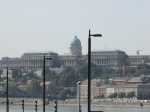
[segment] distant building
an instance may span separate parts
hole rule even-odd
[[[61,55],[57,55],[59,54],[52,51],[38,52],[29,52],[23,53],[23,55],[19,58],[15,58],[3,57],[0,61],[0,67],[1,69],[5,69],[7,67],[16,69],[20,69],[29,71],[33,70],[34,71],[41,70],[43,67],[43,56],[50,57],[53,59],[48,61],[46,61],[46,65],[52,68],[59,67],[59,68],[62,67],[66,66],[75,67],[87,61],[88,61],[88,55],[86,54],[82,54],[82,50],[81,41],[75,36],[71,42],[69,48],[69,53],[67,54]],[[150,63],[150,55],[127,55],[124,51],[116,49],[112,50],[110,50],[104,49],[106,50],[91,51],[91,62],[98,66],[104,67],[108,67],[115,68],[122,67],[123,65],[135,67],[139,64],[146,63]]]
[[[20,85],[18,86],[17,87],[17,88],[23,91],[26,91],[28,87],[28,85]]]
[[[1,69],[5,69],[6,67],[10,68],[19,69],[21,68],[21,58],[15,58],[3,57],[0,61],[0,67]]]
[[[109,95],[110,95],[114,93],[120,94],[118,93],[123,92],[127,95],[130,91],[131,92],[134,91],[135,93],[135,97],[136,97],[141,94],[146,94],[150,93],[150,84],[149,83],[147,84],[134,84],[120,85],[108,86],[106,90],[106,94],[108,95],[106,95],[108,99]]]
[[[106,90],[107,96],[108,99],[109,95],[113,94],[111,93],[117,93],[118,95],[121,91],[122,92],[126,93],[126,95],[130,92],[134,91],[136,96],[137,96],[138,92],[138,85],[136,84],[130,84],[126,85],[119,85],[115,86],[117,85],[107,87],[107,92]]]
[[[96,97],[97,99],[100,95],[104,95],[104,99],[105,98],[107,97],[107,92],[106,94],[107,87],[110,85],[103,85],[96,87],[95,99]]]
[[[121,77],[117,77],[110,80],[113,82],[113,85],[120,85],[133,84],[143,84],[150,83],[150,77],[145,75],[143,75],[139,77],[123,77],[125,78]]]
[[[87,100],[88,96],[88,80],[84,80],[83,82],[82,80],[80,87],[81,85],[81,99],[83,99]],[[97,94],[96,90],[97,91],[96,87],[99,85],[100,79],[92,79],[91,82],[91,99],[95,98],[95,96],[97,96],[96,92]],[[78,94],[78,91],[77,92]]]
[[[132,77],[128,80],[127,81],[126,83],[129,84],[143,84],[150,83],[150,77],[145,75],[140,76],[142,77]]]
[[[129,78],[125,77],[124,78],[120,77],[117,77],[111,80],[114,82],[114,85],[125,85],[127,81]]]
[[[6,88],[7,82],[3,81],[1,82],[0,83],[0,93],[3,93],[3,95],[6,90]]]
[[[150,88],[149,77],[147,76],[142,76],[140,77],[121,78],[118,78],[120,77],[112,79],[113,80],[110,80],[115,82],[111,85],[105,84],[101,84],[101,81],[103,80],[97,79],[92,79],[91,82],[91,99],[98,98],[103,95],[105,97],[103,98],[108,98],[111,94],[115,93],[120,94],[118,93],[123,92],[127,95],[130,92],[134,91],[136,96],[136,97],[141,94],[146,94],[150,93]],[[88,97],[88,80],[84,80],[84,82],[83,80],[80,86],[81,95],[81,99],[86,100]],[[78,94],[78,91],[77,92]]]

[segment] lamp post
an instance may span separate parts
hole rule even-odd
[[[58,112],[57,109],[57,100],[54,100],[55,105],[54,108],[55,109],[54,112]]]
[[[91,94],[91,36],[96,37],[102,37],[102,35],[100,34],[91,34],[89,29],[89,33],[88,44],[88,112],[91,112],[91,96],[90,98]]]
[[[36,112],[37,112],[37,103],[39,102],[35,101],[35,108]]]
[[[53,59],[49,57],[45,57],[45,56],[44,54],[43,65],[43,112],[45,112],[45,60],[48,59],[46,60],[51,59]]]
[[[24,112],[24,100],[22,100],[22,106],[23,112]]]
[[[81,112],[81,107],[80,103],[81,93],[81,87],[80,89],[81,85],[81,81],[80,81],[76,84],[78,84],[78,93],[79,105],[79,112]]]
[[[13,70],[14,69],[9,69],[7,66],[7,84],[6,97],[6,112],[9,112],[9,105],[8,92],[8,72],[9,70]]]

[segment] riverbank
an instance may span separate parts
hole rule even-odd
[[[128,106],[135,107],[150,107],[150,102],[143,102],[139,101],[135,102],[112,102],[110,101],[106,102],[102,101],[98,101],[96,102],[91,102],[91,105],[96,106],[123,106],[130,107]],[[78,105],[78,101],[58,101],[58,105]],[[81,101],[80,104],[83,105],[87,105],[87,102],[85,102]],[[50,102],[50,104],[53,104],[53,102]],[[143,106],[141,106],[142,103]]]
[[[43,100],[39,98],[34,98],[36,99],[32,98],[9,98],[9,102],[12,104],[22,104],[22,100],[24,100],[24,104],[29,105],[35,105],[35,101],[39,102],[38,103],[38,105],[42,105],[43,104]],[[0,98],[0,104],[2,104],[6,102],[6,98]],[[49,103],[47,99],[46,102],[47,105]]]
[[[128,106],[141,107],[139,106],[144,107],[150,107],[150,102],[148,101],[146,102],[142,101],[138,100],[140,101],[132,102],[120,102],[104,101],[93,101],[92,100],[91,105],[98,106],[125,106],[130,107]],[[24,100],[24,104],[27,105],[35,105],[35,101],[39,102],[36,104],[38,105],[42,105],[43,103],[43,99],[26,98],[9,98],[10,103],[18,105],[19,103],[19,105],[22,104],[22,100]],[[78,101],[76,100],[65,100],[67,101],[58,100],[57,103],[59,105],[69,105],[67,106],[72,105],[78,105]],[[46,104],[49,105],[55,105],[54,102],[55,101],[50,101],[46,100]],[[6,103],[6,98],[0,98],[0,104],[4,103],[5,101]],[[81,105],[87,105],[87,101],[81,101]],[[140,105],[142,104],[143,106]]]

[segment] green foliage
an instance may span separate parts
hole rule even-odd
[[[17,97],[22,96],[23,92],[19,89],[18,90],[17,85],[13,84],[11,85],[9,85],[9,96],[12,97]]]
[[[54,71],[50,71],[48,67],[46,67],[46,72],[45,77],[46,81],[54,81],[52,80],[57,79],[57,75]],[[55,82],[57,83],[56,80]]]
[[[79,66],[75,69],[75,74],[77,75],[77,79],[82,81],[83,80],[88,78],[88,63],[86,63],[88,62],[84,63]]]
[[[123,98],[127,96],[126,95],[124,92],[120,92],[118,95],[119,98]]]
[[[102,99],[104,98],[104,95],[103,94],[99,94],[101,95],[97,96],[97,98]]]
[[[131,98],[135,97],[135,93],[136,92],[132,91],[127,94],[127,98]]]
[[[139,64],[137,67],[138,70],[140,70],[144,68],[149,69],[150,69],[150,65],[144,64]]]
[[[37,96],[38,97],[42,95],[42,88],[39,84],[38,80],[34,79],[33,79],[31,83],[29,85],[27,89],[27,91],[30,95],[31,96],[36,97]]]
[[[77,86],[77,82],[80,81],[86,80],[88,77],[88,63],[86,62],[81,64],[75,68],[71,67],[65,67],[63,71],[60,73],[56,73],[52,71],[49,70],[49,67],[45,67],[46,71],[45,77],[46,75],[46,81],[50,81],[54,83],[55,84],[50,86],[50,87],[52,91],[48,91],[50,94],[49,98],[56,97],[54,98],[65,99],[69,95],[75,96],[76,94],[76,90],[72,91],[62,89],[64,88],[62,87],[75,87]],[[32,82],[29,86],[26,92],[25,91],[21,94],[32,97],[41,97],[42,95],[42,87],[38,84],[41,83],[37,80],[41,80],[37,76],[33,71],[29,72],[26,71],[26,75],[20,75],[22,74],[21,70],[16,71],[15,69],[13,72],[13,77],[14,81],[19,82],[20,80],[21,84],[27,84],[27,80],[32,80]],[[108,80],[109,78],[118,77],[122,77],[123,70],[121,69],[123,68],[114,69],[107,67],[103,67],[97,66],[92,63],[91,66],[91,77],[92,79],[97,78],[104,79]],[[150,66],[145,64],[142,64],[137,67],[138,68],[125,67],[125,75],[129,77],[132,76],[139,76],[142,74],[150,74]],[[109,96],[111,98],[115,98],[118,96],[120,98],[122,98],[126,96],[125,93],[119,93],[117,96],[117,93],[115,93]],[[140,99],[143,98],[150,98],[150,94],[149,96],[145,94],[146,95],[140,95],[136,96]],[[132,92],[130,93],[128,93],[126,97],[131,98],[136,94]],[[19,94],[22,92],[14,88],[14,90],[18,91]],[[99,98],[103,98],[103,96],[96,96]],[[13,96],[15,93],[14,91]],[[0,72],[1,74],[1,70]]]
[[[22,76],[21,80],[20,78],[21,84],[27,84],[27,77],[26,76]]]
[[[111,98],[115,98],[119,95],[117,93],[113,93],[109,95],[109,98],[113,99]]]
[[[2,71],[4,70],[0,69],[0,75],[4,72]]]
[[[103,73],[103,71],[102,67],[95,66],[93,63],[93,66],[91,70],[91,75],[92,79],[95,78],[100,78]]]
[[[60,90],[59,94],[58,95],[58,99],[63,100],[65,100],[67,97],[67,91],[65,90]]]
[[[16,69],[18,70],[14,69],[12,72],[12,78],[17,79],[21,78],[22,77],[22,73],[21,69]]]
[[[3,72],[2,68],[1,70],[0,68],[0,82],[2,80],[1,75]]]
[[[67,67],[66,67],[64,71],[59,74],[60,78],[59,81],[59,85],[61,85],[65,87],[69,87],[76,86],[76,82],[77,82],[76,78],[75,71],[73,68]],[[67,71],[69,72],[64,72]]]
[[[26,76],[28,80],[37,79],[38,79],[37,75],[32,71],[28,72],[26,72]]]

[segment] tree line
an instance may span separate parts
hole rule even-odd
[[[52,91],[47,92],[46,97],[50,99],[54,99],[52,98],[59,99],[64,99],[74,97],[76,97],[76,90],[77,82],[86,80],[88,77],[88,63],[86,62],[87,63],[83,63],[76,67],[65,67],[62,72],[58,73],[56,73],[53,71],[49,70],[48,66],[47,68],[46,66],[46,81],[50,81],[54,83],[50,86],[51,90]],[[38,77],[36,73],[32,71],[27,71],[24,73],[23,74],[22,70],[13,70],[12,75],[12,79],[9,79],[9,82],[14,82],[10,85],[9,86],[9,96],[14,97],[42,97],[42,87],[40,86],[40,82],[42,82],[42,78]],[[117,69],[106,67],[97,66],[92,63],[91,66],[91,77],[92,79],[96,78],[99,79],[103,79],[108,80],[109,78],[118,77],[122,77],[122,73],[123,73],[122,67],[118,67]],[[130,67],[125,67],[125,74],[127,77],[131,77],[142,76],[140,75],[145,74],[149,75],[150,73],[150,65],[145,64],[141,64],[137,66],[139,67],[134,68]],[[28,86],[26,91],[22,91],[16,87],[19,85],[22,85],[27,84],[28,79],[29,80],[33,80],[32,81]],[[6,77],[1,77],[0,81],[1,80],[2,81],[6,79]],[[6,96],[4,94],[0,94],[1,98],[2,97]],[[74,87],[74,89],[70,90],[69,87]],[[0,70],[0,75],[2,72],[2,70]],[[64,89],[64,87],[66,87],[69,89]],[[104,96],[99,96],[102,97]]]

